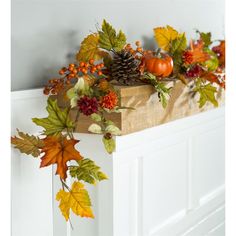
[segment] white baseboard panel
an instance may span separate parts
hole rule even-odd
[[[224,209],[225,211],[224,202],[224,189],[222,186],[218,191],[211,194],[213,196],[207,196],[199,207],[190,211],[187,211],[183,216],[183,212],[181,212],[172,217],[163,223],[162,225],[155,229],[153,229],[149,232],[149,236],[207,236],[211,236],[215,235],[220,236],[224,236]],[[223,234],[218,234],[221,232]]]
[[[223,220],[223,222],[214,228],[210,231],[208,233],[206,236],[221,236],[225,235],[225,223]]]

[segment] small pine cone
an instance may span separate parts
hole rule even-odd
[[[111,66],[111,78],[115,80],[121,84],[126,85],[133,85],[140,81],[139,78],[140,78],[140,74],[138,66],[139,66],[139,62],[130,52],[126,50],[122,50],[121,52],[117,52],[114,57]]]
[[[91,98],[87,96],[85,96],[79,99],[77,104],[80,112],[87,116],[91,115],[92,114],[97,112],[98,110],[98,102],[96,98],[95,97]]]

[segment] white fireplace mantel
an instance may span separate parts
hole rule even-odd
[[[83,156],[93,159],[109,177],[109,180],[101,182],[96,186],[87,186],[88,190],[92,199],[95,219],[83,219],[72,216],[73,229],[65,222],[58,209],[58,203],[55,199],[55,195],[59,188],[58,177],[54,175],[55,170],[50,167],[39,169],[39,160],[20,154],[18,150],[12,149],[12,236],[142,236],[224,236],[224,106],[212,110],[128,135],[116,137],[116,151],[111,155],[106,154],[99,135],[85,134],[76,134],[76,138],[82,140],[77,146]],[[45,110],[46,98],[42,93],[41,89],[12,92],[12,136],[17,128],[26,132],[35,133],[41,130],[37,127],[29,121],[33,117],[43,117],[48,115]]]

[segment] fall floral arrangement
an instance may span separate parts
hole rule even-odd
[[[84,183],[94,184],[108,178],[92,160],[84,157],[74,146],[79,142],[73,135],[76,123],[80,114],[90,117],[95,122],[87,129],[93,133],[102,134],[104,146],[109,153],[113,153],[115,146],[114,135],[119,135],[120,131],[113,121],[106,118],[105,114],[120,112],[124,109],[133,109],[129,107],[121,107],[119,93],[115,84],[126,86],[144,84],[153,85],[164,108],[167,104],[171,89],[166,82],[180,80],[190,89],[193,95],[199,93],[199,107],[204,106],[208,101],[215,106],[218,105],[215,94],[220,89],[225,89],[225,40],[212,41],[211,34],[197,31],[198,39],[187,42],[185,33],[180,33],[170,26],[154,28],[154,34],[158,47],[157,51],[145,50],[141,45],[140,41],[135,42],[134,48],[126,40],[126,36],[121,30],[117,32],[105,19],[100,29],[86,37],[81,44],[80,50],[76,55],[76,61],[59,70],[59,78],[51,79],[44,89],[44,95],[55,95],[60,94],[71,104],[62,110],[54,96],[48,96],[47,105],[48,118],[32,118],[35,124],[43,128],[43,132],[37,136],[27,134],[18,130],[18,136],[12,137],[11,143],[23,153],[41,158],[40,168],[55,164],[57,165],[56,173],[60,179],[62,187],[56,195],[56,199],[59,203],[59,207],[67,222],[70,218],[70,211],[82,217],[94,217],[88,192],[85,188]],[[77,111],[76,119],[72,120],[69,115],[71,108]],[[68,173],[74,181],[72,186],[68,186],[66,181]]]

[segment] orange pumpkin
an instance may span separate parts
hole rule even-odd
[[[161,54],[161,57],[150,56],[145,57],[144,61],[146,70],[156,76],[161,77],[166,77],[170,75],[172,73],[173,69],[173,60],[170,56],[165,54]]]

